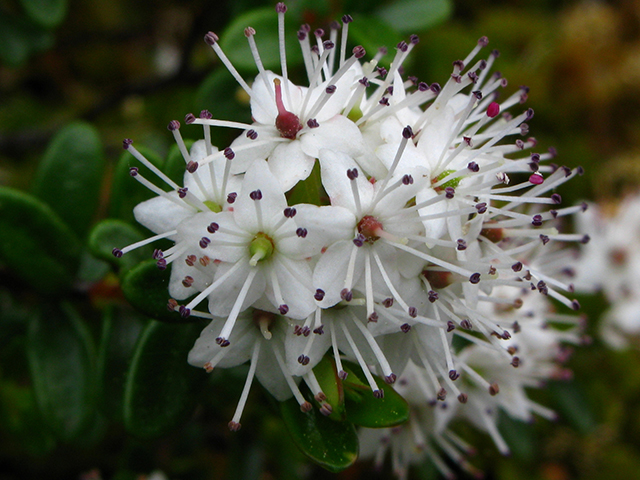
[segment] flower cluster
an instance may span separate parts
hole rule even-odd
[[[338,379],[346,379],[345,358],[359,364],[375,398],[384,396],[373,375],[393,384],[402,373],[417,411],[409,437],[430,452],[429,435],[452,456],[451,444],[462,445],[446,426],[453,414],[468,418],[493,436],[501,450],[507,451],[495,427],[495,412],[499,407],[524,420],[534,412],[549,416],[549,411],[527,399],[524,388],[559,372],[555,362],[562,354],[561,341],[579,342],[579,318],[555,313],[549,298],[574,310],[580,306],[565,294],[573,290],[565,275],[562,251],[553,246],[585,238],[558,232],[562,218],[580,211],[582,207],[564,207],[555,189],[581,172],[549,163],[556,152],[535,153],[536,139],[527,136],[533,109],[521,107],[529,93],[525,86],[503,99],[500,94],[508,81],[490,70],[499,52],[481,53],[489,41],[483,36],[464,59],[454,62],[450,78],[442,85],[404,76],[402,64],[420,39],[414,35],[398,44],[389,68],[379,65],[384,49],[367,61],[363,47],[346,50],[350,15],[333,24],[329,33],[303,25],[297,33],[309,82],[303,87],[289,81],[284,44],[284,3],[276,6],[279,21],[281,74],[264,70],[252,28],[244,30],[259,73],[251,84],[242,79],[210,31],[204,38],[250,98],[253,123],[218,121],[207,111],[185,116],[185,124],[202,126],[205,135],[188,152],[177,120],[168,125],[185,159],[184,186],[177,185],[142,156],[127,139],[123,146],[167,184],[169,192],[155,186],[132,167],[131,175],[158,194],[134,210],[137,221],[157,234],[142,245],[164,237],[175,243],[169,250],[153,252],[159,268],[171,267],[169,308],[183,317],[196,316],[211,320],[189,355],[189,363],[210,370],[251,362],[246,384],[229,427],[237,431],[254,376],[278,401],[294,397],[304,412],[314,408],[301,391],[301,381],[309,387],[324,414],[332,411],[312,368],[327,354],[335,364]],[[314,205],[289,202],[317,173],[323,189]],[[242,133],[222,151],[210,143],[211,127],[236,128]],[[452,396],[460,404],[443,415],[423,412],[430,405],[442,404]],[[544,328],[553,318],[572,325],[561,332]],[[113,251],[118,256],[141,244]]]
[[[600,336],[611,348],[622,349],[637,344],[640,333],[640,283],[635,273],[635,266],[640,264],[639,246],[640,230],[640,196],[632,195],[625,198],[617,207],[607,206],[591,205],[585,215],[580,216],[579,229],[590,234],[591,241],[583,247],[583,254],[577,268],[576,287],[587,292],[601,291],[611,306],[604,316],[600,326]]]

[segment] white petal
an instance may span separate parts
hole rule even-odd
[[[302,143],[302,150],[308,155],[314,158],[318,158],[320,150],[327,149],[338,152],[342,152],[352,157],[356,157],[360,155],[364,152],[364,144],[362,135],[354,122],[341,115],[337,115],[332,118],[321,123],[319,127],[307,130],[301,135],[299,139]]]
[[[298,182],[307,178],[310,174],[313,168],[316,159],[303,152],[302,148],[302,144],[300,140],[294,140],[292,141],[278,144],[268,158],[268,164],[270,169],[273,174],[279,181],[283,191],[287,191],[294,187]]]

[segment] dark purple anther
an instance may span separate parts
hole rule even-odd
[[[184,120],[186,125],[187,124],[192,124],[194,121],[195,123],[196,117],[191,113],[187,113],[189,114],[186,114]]]
[[[258,189],[251,192],[250,192],[249,196],[252,200],[257,201],[262,199],[262,192]]]
[[[305,238],[307,236],[308,232],[306,228],[298,228],[296,231],[296,235],[301,238]]]
[[[176,120],[171,120],[167,126],[167,128],[168,130],[173,131],[178,130],[180,127],[180,123]]]

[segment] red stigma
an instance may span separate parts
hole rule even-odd
[[[282,138],[295,139],[298,132],[303,128],[298,117],[294,114],[286,110],[282,98],[281,81],[278,79],[274,79],[276,104],[278,111],[278,115],[275,121],[275,125]]]
[[[360,221],[357,226],[358,232],[362,234],[366,239],[367,242],[372,243],[379,239],[378,231],[379,233],[382,229],[382,223],[378,221],[375,217],[369,215],[365,215]]]

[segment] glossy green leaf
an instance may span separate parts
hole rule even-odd
[[[45,27],[53,27],[62,22],[66,14],[68,5],[68,0],[21,0],[21,3],[28,16],[35,22]]]
[[[377,385],[384,393],[383,398],[375,398],[359,366],[344,363],[343,366],[348,376],[343,382],[347,420],[357,425],[370,428],[379,428],[392,427],[406,422],[409,417],[409,408],[406,400],[381,378],[373,375]]]
[[[44,422],[58,438],[68,442],[79,436],[88,426],[95,413],[94,348],[90,335],[82,320],[70,305],[43,305],[39,314],[33,317],[29,327],[26,346],[30,371],[36,399]]]
[[[371,57],[375,55],[380,47],[386,47],[389,53],[382,57],[381,64],[388,65],[392,59],[395,52],[395,47],[403,37],[388,23],[377,17],[365,15],[358,15],[349,26],[349,35],[351,42],[362,45],[367,52],[367,56]]]
[[[9,14],[3,11],[0,17],[0,60],[10,66],[18,66],[22,64],[34,53],[50,48],[53,44],[53,37],[51,33],[24,17]]]
[[[295,443],[303,453],[316,463],[332,472],[342,471],[354,463],[358,455],[359,443],[357,433],[352,423],[340,421],[335,421],[325,416],[316,407],[306,413],[301,412],[300,407],[294,398],[280,403],[280,411],[286,425]]]
[[[588,434],[594,431],[597,427],[597,423],[592,409],[581,386],[575,381],[568,382],[564,381],[550,381],[547,387],[554,401],[552,406],[556,408],[562,419],[566,420],[574,428],[583,434]]]
[[[99,380],[98,396],[102,410],[108,417],[121,422],[123,421],[123,398],[127,371],[138,339],[146,323],[143,319],[129,309],[117,308],[107,308],[103,317],[101,337],[98,350],[96,376]]]
[[[511,454],[517,459],[529,463],[534,460],[536,452],[536,447],[534,439],[534,430],[533,425],[510,417],[505,411],[500,411],[500,414],[497,426],[504,439],[509,447]]]
[[[118,258],[113,255],[114,248],[121,249],[144,239],[145,237],[139,230],[128,223],[117,219],[106,219],[96,225],[90,233],[88,240],[88,244],[92,254],[99,258],[116,265],[120,268],[128,269],[145,260],[150,258],[153,250],[151,246],[146,246],[135,249]]]
[[[19,277],[39,291],[48,294],[58,294],[70,288],[77,268],[81,251],[80,245],[75,235],[49,207],[31,195],[10,188],[0,187],[0,259],[13,270],[14,274]]]
[[[151,321],[142,332],[135,347],[125,385],[123,414],[125,427],[131,434],[143,438],[151,438],[165,434],[187,419],[196,404],[196,394],[206,379],[205,371],[187,364],[187,355],[198,337],[202,328],[200,324],[177,325]]]
[[[424,31],[437,25],[442,23],[450,17],[453,12],[453,5],[451,0],[400,0],[384,6],[376,11],[376,16],[384,20],[392,27],[399,32],[409,34]]]
[[[121,156],[114,172],[113,181],[111,192],[111,200],[109,214],[112,217],[135,223],[135,219],[133,213],[133,208],[140,203],[157,195],[131,177],[129,173],[131,167],[135,167],[139,169],[139,173],[146,178],[166,191],[169,191],[168,186],[146,167],[139,162],[130,152],[124,151]],[[154,152],[141,145],[135,145],[135,148],[147,158],[152,164],[161,169],[164,163],[160,157]]]
[[[141,263],[125,273],[122,279],[121,287],[125,297],[137,310],[144,314],[161,321],[177,323],[185,323],[184,319],[176,312],[172,312],[167,309],[167,303],[169,299],[168,287],[170,276],[170,269],[162,270],[158,269],[157,265],[155,260],[152,259]]]
[[[320,173],[320,162],[315,162],[314,168],[308,178],[298,183],[288,194],[289,204],[307,203],[320,206],[323,205],[329,205],[329,199],[322,185]]]
[[[49,205],[71,228],[79,237],[83,237],[87,232],[94,217],[98,203],[104,170],[104,160],[101,141],[96,130],[89,124],[78,122],[65,127],[57,133],[50,144],[36,173],[32,189],[32,194]]]
[[[332,406],[332,411],[328,418],[335,420],[344,420],[344,396],[342,380],[338,377],[335,362],[330,356],[326,356],[314,367],[313,371],[323,392],[327,398],[325,402]]]
[[[252,10],[238,17],[228,25],[220,37],[220,46],[237,69],[246,71],[252,74],[257,74],[257,69],[246,38],[244,32],[246,27],[253,27],[256,31],[255,40],[258,47],[263,65],[265,69],[279,71],[280,65],[278,30],[278,18],[273,6]],[[294,33],[297,29],[297,25],[287,22],[286,30],[290,33],[285,35],[285,41],[287,53],[287,64],[290,69],[303,62],[298,41]]]

